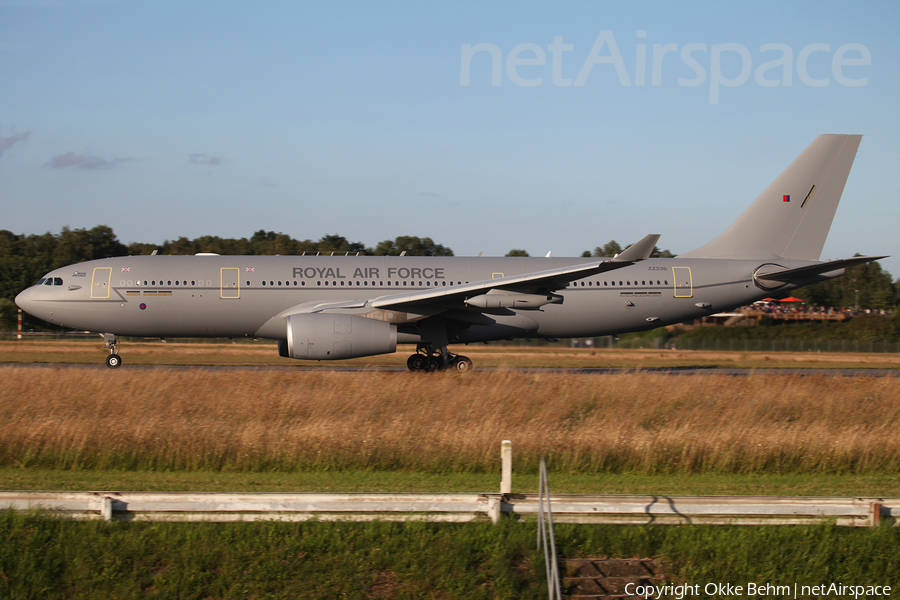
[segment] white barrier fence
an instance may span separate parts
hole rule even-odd
[[[57,492],[0,492],[0,509],[41,509],[80,519],[163,521],[200,521],[219,522],[269,520],[292,521],[315,520],[327,521],[416,520],[455,522],[482,520],[496,521],[504,514],[535,520],[539,509],[538,494],[431,494],[349,493],[345,494],[289,493]],[[554,523],[673,524],[689,523],[702,524],[778,525],[831,522],[846,526],[898,525],[900,498],[764,497],[730,496],[600,495],[551,495],[550,499]]]
[[[552,509],[552,521],[557,523],[632,524],[686,524],[783,525],[831,522],[844,526],[900,525],[900,498],[857,497],[847,498],[821,497],[621,495],[550,495],[547,486],[542,505],[539,494],[512,494],[512,441],[504,440],[501,445],[501,493],[456,493],[434,494],[408,493],[251,493],[0,491],[0,509],[51,511],[76,519],[206,522],[223,522],[267,520],[290,521],[318,520],[323,521],[420,520],[446,522],[489,520],[496,523],[504,513],[518,518],[537,519],[540,511]]]

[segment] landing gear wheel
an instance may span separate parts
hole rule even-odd
[[[458,372],[467,372],[473,369],[473,362],[467,357],[448,352],[446,347],[436,349],[430,344],[420,342],[415,353],[407,358],[407,368],[413,372],[433,372],[447,369]]]
[[[106,359],[106,363],[109,368],[118,368],[122,363],[121,359],[117,353],[117,348],[118,340],[115,334],[111,333],[100,333],[104,340],[104,347],[109,349],[109,354]]]
[[[413,372],[425,370],[426,366],[426,357],[421,354],[413,354],[408,358],[407,362],[407,366],[409,370]]]
[[[468,357],[462,356],[457,356],[451,364],[451,365],[454,370],[458,372],[467,372],[473,370],[473,363]]]

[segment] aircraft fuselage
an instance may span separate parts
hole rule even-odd
[[[458,285],[591,262],[585,258],[522,258],[287,256],[131,256],[91,261],[56,270],[45,277],[62,283],[27,288],[17,301],[27,303],[29,313],[64,327],[133,336],[168,337],[258,337],[285,340],[284,318],[277,318],[297,305],[334,303]],[[812,264],[807,260],[649,259],[616,270],[579,279],[556,291],[563,301],[531,310],[500,308],[494,310],[472,309],[468,319],[465,306],[452,308],[454,319],[466,324],[450,332],[450,342],[473,342],[514,337],[591,337],[647,329],[698,318],[754,302],[772,293],[753,284],[753,272],[764,263],[790,268]],[[396,311],[379,317],[397,325],[399,341],[419,341],[414,323],[428,315]]]

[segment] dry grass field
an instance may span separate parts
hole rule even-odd
[[[534,472],[539,456],[546,455],[558,473],[897,473],[900,468],[900,378],[778,374],[681,376],[654,374],[585,375],[497,370],[460,375],[270,369],[252,370],[167,369],[135,370],[80,369],[0,366],[0,466],[30,468],[278,472],[359,469],[452,473],[496,471],[499,441],[514,440],[516,473]]]

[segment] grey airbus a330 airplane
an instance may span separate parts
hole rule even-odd
[[[118,336],[264,338],[277,340],[280,356],[311,360],[334,360],[396,352],[397,343],[415,343],[418,351],[407,359],[410,370],[471,369],[470,359],[448,351],[447,345],[518,338],[590,337],[645,330],[733,309],[773,294],[837,277],[848,267],[884,257],[862,257],[822,262],[820,256],[862,135],[821,135],[776,179],[724,233],[706,245],[671,259],[649,259],[660,235],[648,235],[612,259],[322,256],[129,256],[90,261],[54,270],[17,296],[16,303],[27,312],[52,324],[101,333],[110,351],[106,365],[119,367]]]

